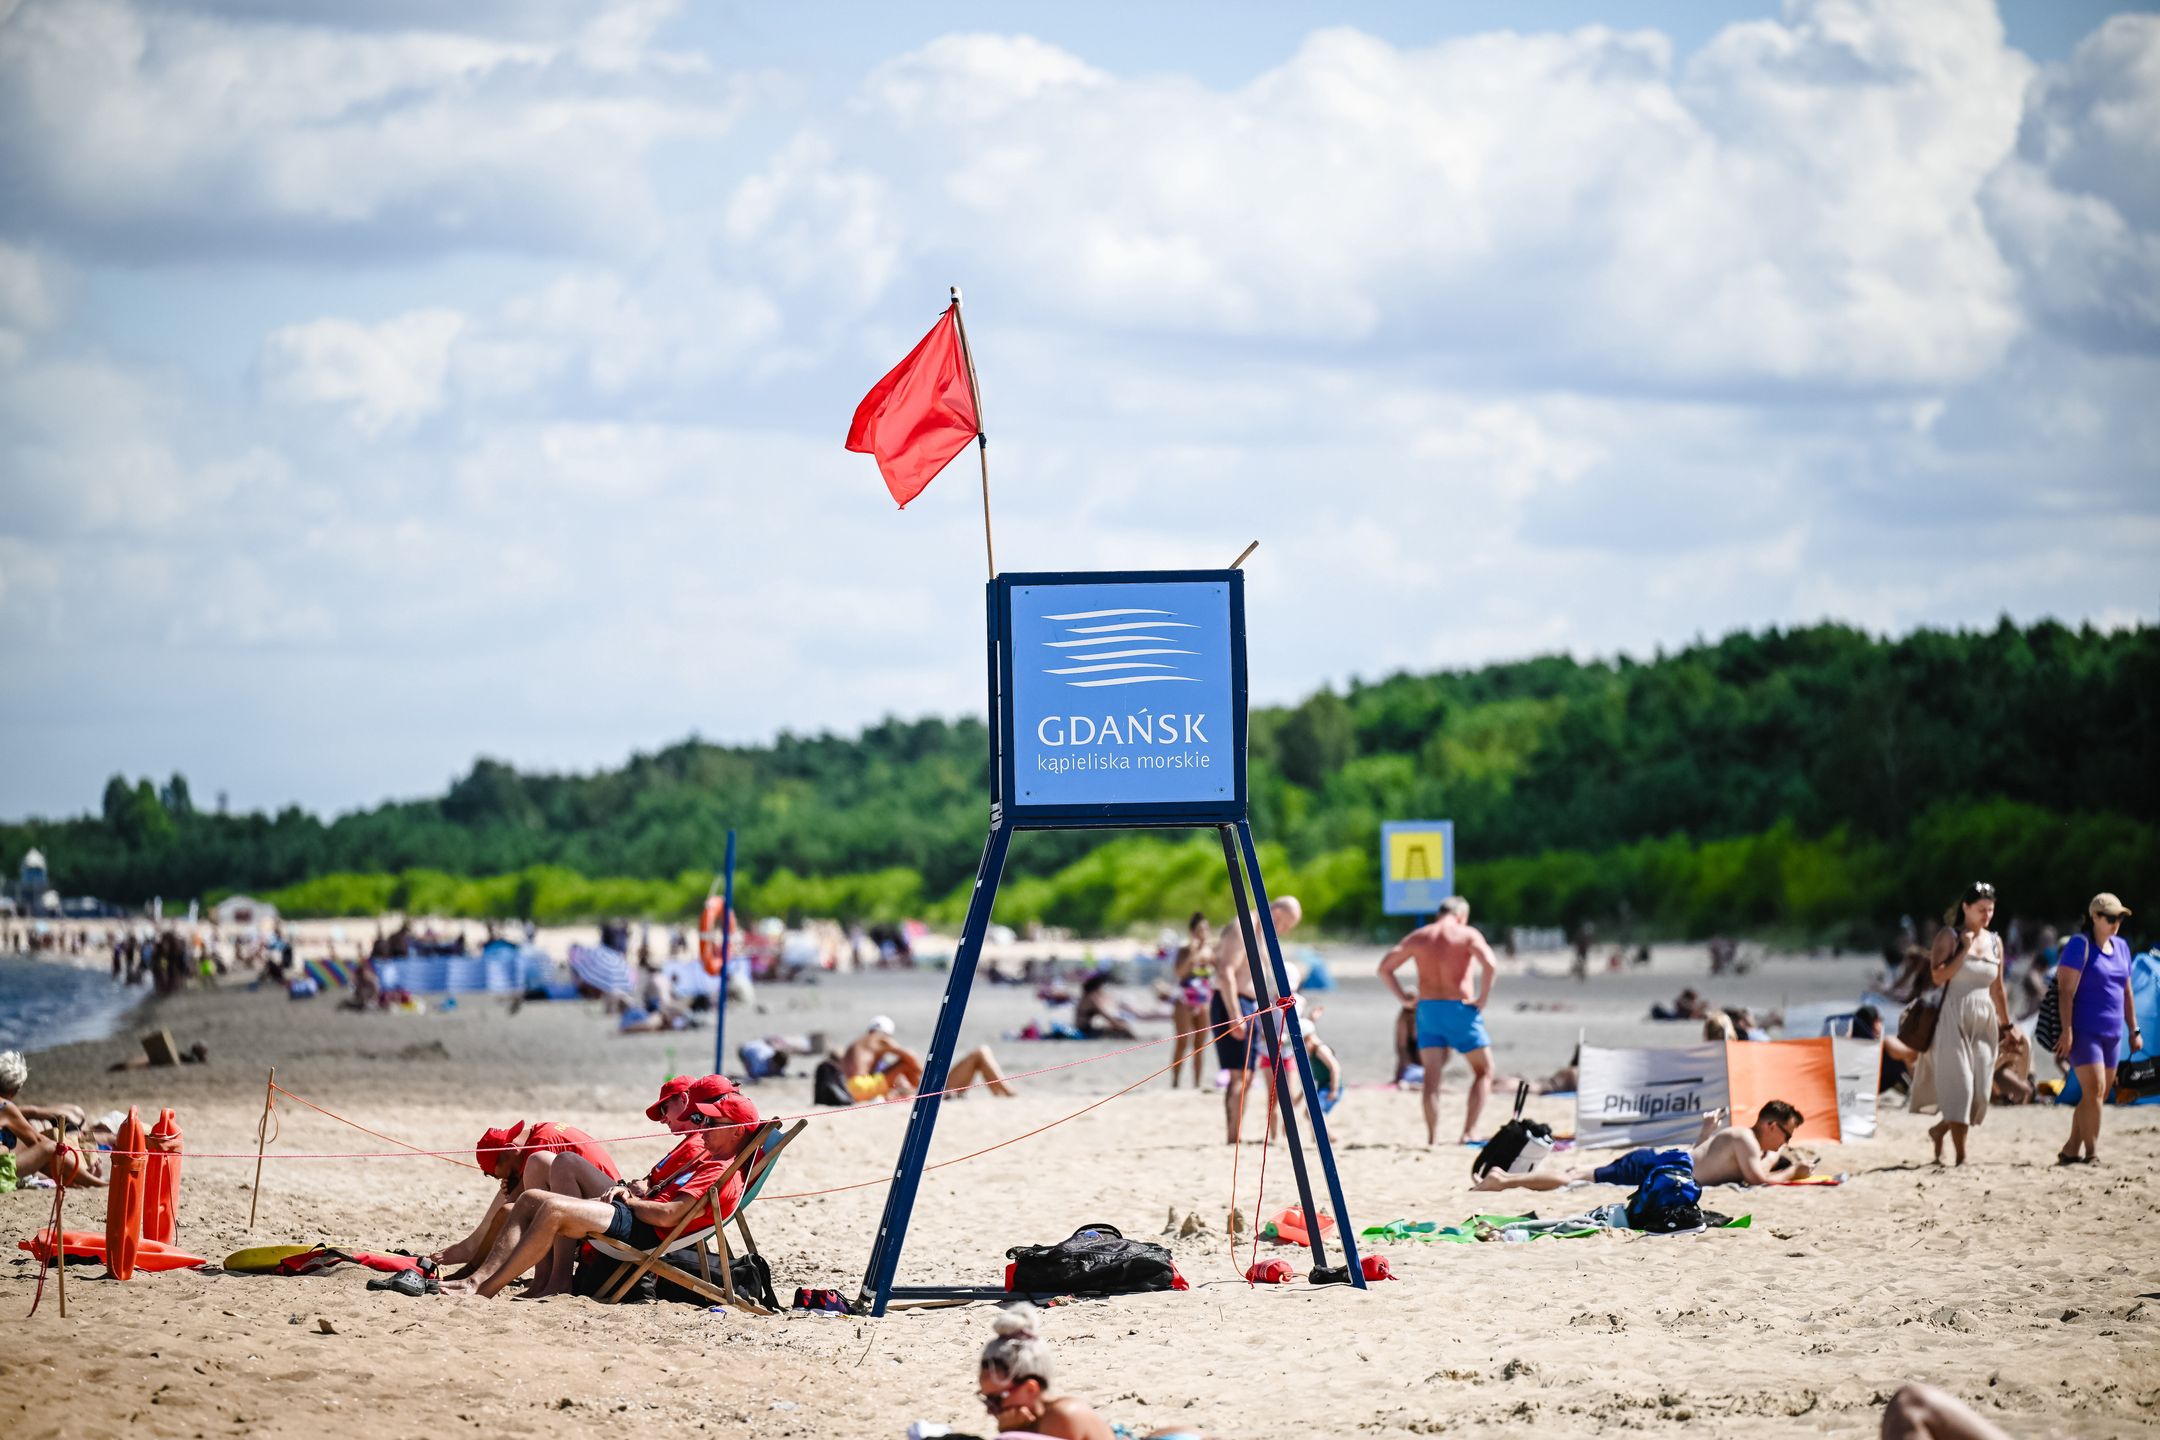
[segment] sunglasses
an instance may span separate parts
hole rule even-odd
[[[2099,912],[2092,912],[2091,919],[2096,923],[2105,923],[2113,925],[2119,925],[2124,917],[2120,914],[2110,914]]]
[[[1006,1401],[1013,1391],[1032,1381],[1037,1381],[1037,1377],[1029,1376],[1014,1377],[1003,1390],[983,1393],[980,1398],[987,1412],[994,1415],[1004,1412],[1008,1408]]]
[[[1972,885],[1967,892],[1966,899],[1968,903],[1975,900],[1996,898],[1996,890],[1993,885],[1985,882],[1980,882]]]

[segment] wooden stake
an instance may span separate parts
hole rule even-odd
[[[1257,548],[1260,542],[1256,539],[1243,550],[1229,568],[1234,570],[1241,568],[1243,563]]]
[[[274,1098],[275,1087],[274,1083],[275,1069],[271,1066],[266,1083],[265,1105],[258,1132],[258,1155],[247,1231],[252,1232],[255,1224],[259,1203],[262,1168]]]
[[[53,1169],[58,1186],[53,1214],[51,1239],[55,1249],[57,1297],[60,1316],[65,1320],[67,1313],[65,1267],[67,1259],[64,1240],[65,1159],[63,1154],[68,1126],[63,1119],[59,1127],[61,1149],[55,1152]]]
[[[960,290],[952,285],[950,292],[956,325],[959,335],[978,426],[977,439],[981,474],[985,532],[986,554],[990,578],[995,579],[996,573],[992,533],[987,466],[987,436],[984,428],[979,386],[965,329]]]

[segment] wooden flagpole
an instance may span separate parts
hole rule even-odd
[[[987,465],[987,438],[983,423],[979,386],[964,323],[961,293],[956,285],[949,289],[978,425],[977,440],[981,470],[986,552],[990,579],[995,579],[996,571],[992,533]]]
[[[275,1092],[274,1080],[275,1070],[271,1066],[266,1083],[265,1105],[258,1132],[258,1158],[255,1174],[248,1226],[250,1233],[254,1227],[259,1203],[262,1168]]]

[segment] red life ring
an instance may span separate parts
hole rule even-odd
[[[701,964],[708,975],[719,976],[722,965],[722,927],[728,920],[725,901],[721,896],[708,896],[703,905],[699,924],[698,953]]]

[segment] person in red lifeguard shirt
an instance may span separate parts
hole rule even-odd
[[[472,1279],[445,1282],[444,1291],[492,1298],[520,1276],[547,1263],[547,1274],[537,1276],[528,1296],[568,1292],[571,1278],[569,1256],[577,1241],[601,1234],[648,1249],[692,1209],[739,1151],[759,1119],[755,1106],[725,1077],[710,1075],[693,1080],[671,1079],[647,1114],[685,1137],[645,1177],[584,1194],[528,1189],[510,1207],[501,1233]],[[739,1171],[721,1192],[722,1216],[733,1213],[745,1185]],[[558,1156],[556,1168],[582,1175],[578,1161]]]
[[[620,1179],[620,1169],[604,1146],[580,1128],[546,1120],[529,1126],[522,1121],[485,1130],[476,1146],[475,1160],[481,1170],[499,1183],[478,1225],[467,1237],[425,1258],[438,1265],[462,1265],[450,1278],[469,1276],[492,1248],[507,1209],[527,1190],[546,1190],[575,1195],[598,1195]],[[549,1278],[546,1266],[540,1278]]]

